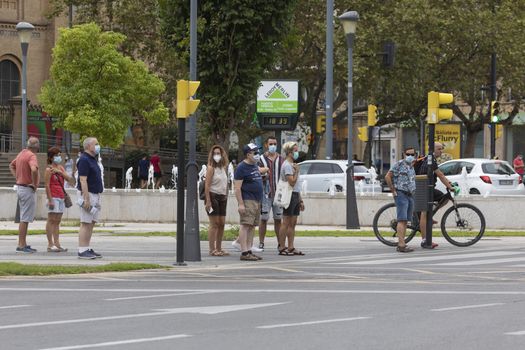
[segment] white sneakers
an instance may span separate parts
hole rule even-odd
[[[253,252],[257,253],[258,252],[262,252],[265,250],[263,249],[262,249],[254,245],[255,246],[252,246],[250,250]]]

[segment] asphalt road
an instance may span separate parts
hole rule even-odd
[[[297,245],[308,255],[288,257],[276,255],[275,242],[270,241],[262,262],[240,262],[237,253],[229,257],[207,257],[203,243],[203,261],[170,270],[71,276],[0,279],[0,349],[9,349],[236,349],[523,349],[525,342],[525,238],[486,239],[469,248],[456,248],[442,241],[438,249],[431,251],[419,249],[409,254],[400,254],[370,238],[298,238]],[[166,237],[95,237],[96,247],[106,258],[93,262],[81,262],[96,264],[111,261],[145,261],[171,265],[174,261],[174,240]],[[72,253],[57,257],[44,253],[20,257],[11,252],[12,239],[3,237],[0,242],[3,259],[42,263],[59,260],[65,263],[79,263]],[[64,243],[73,246],[74,237],[64,237]]]

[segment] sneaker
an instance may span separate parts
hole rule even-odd
[[[433,242],[432,243],[430,247],[426,245],[426,244],[425,240],[422,240],[421,243],[421,247],[425,249],[433,249],[439,246],[437,243]]]
[[[93,249],[89,249],[90,253],[91,253],[97,258],[102,258],[102,255],[98,253],[96,253]]]
[[[92,250],[87,250],[81,253],[78,253],[78,258],[81,259],[96,259],[96,255],[95,255],[90,251]]]
[[[254,257],[258,260],[262,260],[263,258],[262,257],[252,253],[250,255]]]
[[[262,250],[260,251],[264,251],[264,242],[263,242],[259,243],[259,244],[258,248]]]
[[[27,246],[20,248],[22,247],[17,247],[16,250],[17,253],[24,253],[29,254],[37,252],[37,250],[32,248],[28,245]]]
[[[241,253],[240,260],[243,261],[255,261],[259,260],[258,258],[251,254],[243,255]]]
[[[233,241],[232,244],[233,249],[240,252],[241,251],[241,247],[240,243],[236,242],[238,241]]]
[[[258,247],[254,246],[253,246],[249,249],[253,252],[263,252],[264,250]]]

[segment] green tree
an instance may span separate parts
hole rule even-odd
[[[98,25],[92,23],[61,30],[59,39],[53,51],[53,62],[51,68],[51,77],[44,85],[39,97],[47,112],[57,117],[59,126],[83,136],[96,136],[102,144],[113,147],[120,145],[135,117],[140,116],[149,122],[155,124],[166,122],[169,114],[167,109],[159,99],[165,88],[164,83],[157,77],[150,73],[143,62],[134,60],[121,54],[116,48],[126,39],[124,35],[112,32],[103,32]]]
[[[198,78],[201,82],[197,95],[202,102],[199,108],[199,131],[203,129],[211,135],[212,142],[228,146],[230,131],[237,130],[241,140],[255,132],[252,121],[253,107],[251,112],[259,83],[267,70],[271,69],[275,62],[277,50],[290,27],[290,16],[296,1],[260,0],[212,0],[199,2],[198,45]],[[164,36],[169,44],[176,50],[179,57],[188,63],[189,55],[189,1],[175,0],[160,0],[161,20]]]

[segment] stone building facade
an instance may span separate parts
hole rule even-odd
[[[0,105],[5,105],[10,97],[21,95],[22,52],[20,42],[15,28],[17,23],[23,21],[33,24],[35,28],[29,46],[27,62],[27,98],[34,104],[39,104],[38,95],[43,84],[49,77],[52,50],[58,37],[58,28],[67,26],[67,16],[50,19],[45,16],[49,9],[49,0],[0,0]]]

